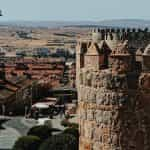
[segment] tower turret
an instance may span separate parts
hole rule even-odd
[[[102,41],[98,43],[91,42],[88,48],[87,49],[86,53],[84,55],[84,65],[85,63],[84,67],[87,68],[92,68],[96,70],[103,69],[108,67],[108,59],[109,55],[111,52],[111,50],[105,41]]]
[[[128,50],[128,42],[126,41],[123,43],[121,43],[117,45],[116,49],[113,50],[110,56],[111,57],[111,61],[110,64],[114,72],[115,71],[122,73],[127,72],[131,70],[131,56]]]
[[[76,48],[76,71],[77,69],[76,76],[76,84],[78,87],[79,76],[81,68],[85,67],[84,66],[84,55],[87,50],[88,44],[87,42],[78,41]]]
[[[150,72],[150,43],[145,49],[143,55],[143,67],[144,71],[146,71]]]
[[[97,28],[98,29],[93,29],[92,34],[92,40],[94,43],[98,43],[103,40],[105,40],[105,30]]]
[[[117,31],[114,30],[116,29],[110,29],[108,33],[107,32],[107,37],[106,41],[109,46],[111,49],[115,49],[118,43],[119,42],[120,42],[119,36]]]
[[[92,42],[90,46],[87,50],[87,52],[86,52],[84,57],[85,59],[84,58],[85,63],[85,67],[99,69],[99,58],[100,50],[97,43]]]

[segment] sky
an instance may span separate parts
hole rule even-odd
[[[103,20],[122,19],[141,19],[150,20],[150,9],[149,11],[150,4],[150,0],[0,0],[0,8],[2,11],[4,16],[0,18],[0,21],[5,20],[5,21],[16,20],[42,21],[99,21]]]

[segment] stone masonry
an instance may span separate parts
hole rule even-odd
[[[150,49],[148,44],[142,47],[137,48],[137,45],[131,44],[129,40],[124,39],[115,39],[115,42],[111,41],[113,43],[113,47],[106,39],[101,38],[108,32],[104,31],[102,32],[98,32],[96,36],[94,31],[94,39],[85,42],[79,41],[77,48],[77,83],[78,93],[79,115],[80,135],[80,139],[79,150],[150,150],[150,78]],[[141,50],[140,56],[138,52],[138,60],[136,53],[140,48]],[[112,30],[112,36],[116,33]],[[99,33],[103,33],[104,35],[100,35]],[[139,41],[137,40],[135,43]]]

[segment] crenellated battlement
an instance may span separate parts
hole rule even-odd
[[[105,40],[116,40],[120,41],[125,40],[133,40],[131,41],[143,40],[145,39],[146,40],[150,39],[150,30],[149,32],[148,28],[143,29],[131,28],[126,28],[120,29],[114,28],[106,29],[94,28],[96,29],[92,29],[92,37],[94,41]]]
[[[90,30],[93,32],[98,33],[126,33],[124,32],[129,33],[127,32],[134,33],[138,33],[142,32],[145,33],[149,33],[150,32],[148,28],[143,29],[139,28],[104,28],[106,29],[99,28],[95,28]]]

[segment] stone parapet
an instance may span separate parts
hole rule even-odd
[[[97,28],[96,30],[96,28],[92,30],[93,39],[95,39],[95,38],[99,40],[119,40],[117,41],[123,40],[138,41],[136,40],[140,41],[139,40],[145,41],[143,40],[148,40],[149,35],[150,37],[150,33],[147,29],[141,30],[143,29],[138,29],[132,28],[134,29],[129,28],[117,29],[113,28],[115,29],[111,28],[113,29],[101,29]]]

